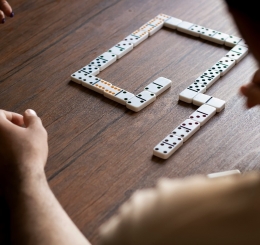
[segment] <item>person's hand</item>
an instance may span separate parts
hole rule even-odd
[[[11,17],[11,19],[14,15],[14,14],[10,5],[6,0],[0,0],[0,23],[4,24],[5,22],[5,16]]]
[[[34,111],[29,109],[25,111],[23,116],[19,114],[2,110],[0,110],[0,175],[1,181],[4,181],[4,185],[8,187],[9,184],[14,185],[25,180],[32,178],[37,178],[44,175],[44,169],[47,159],[48,152],[47,133],[42,124],[41,120]]]
[[[242,86],[240,90],[243,95],[247,98],[247,100],[246,104],[248,108],[251,108],[259,104],[260,104],[260,68],[255,74],[252,80],[249,84]]]

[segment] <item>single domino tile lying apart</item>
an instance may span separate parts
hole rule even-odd
[[[233,47],[239,43],[242,39],[238,37],[234,36],[229,36],[225,41],[225,45],[229,47]]]
[[[151,20],[141,27],[140,26],[140,30],[145,31],[149,33],[149,36],[153,35],[155,33],[160,30],[163,26],[164,25],[164,21],[158,18],[155,18]]]
[[[177,27],[182,21],[182,20],[172,17],[168,19],[164,22],[164,26],[172,29],[177,29]]]
[[[195,133],[200,129],[200,123],[196,121],[189,119],[187,119],[176,128],[173,130],[172,134],[175,135],[182,137],[184,142],[186,141]]]
[[[130,42],[124,41],[122,41],[120,42],[113,47],[108,50],[108,52],[113,54],[117,56],[118,60],[119,59],[125,55],[132,50],[133,50],[133,44]]]
[[[208,174],[207,177],[209,178],[213,178],[226,177],[232,175],[240,175],[241,173],[240,171],[236,169],[237,170],[232,170],[220,172]]]
[[[166,90],[171,87],[172,83],[172,81],[163,77],[160,77],[154,81],[147,86],[146,85],[145,90],[149,91],[149,92],[153,93],[157,96],[158,96]]]
[[[172,134],[169,135],[157,145],[154,147],[153,154],[154,155],[163,159],[167,159],[183,145],[183,140],[181,137],[177,137]]]
[[[199,106],[200,106],[204,104],[211,106],[217,109],[215,110],[218,112],[219,112],[223,110],[225,106],[225,101],[217,98],[211,97],[211,96],[199,93],[193,99],[193,104]]]
[[[114,54],[107,52],[106,52],[102,54],[101,55],[91,62],[90,61],[90,65],[92,65],[98,67],[101,72],[103,70],[112,64],[117,60],[117,56]]]
[[[236,64],[240,61],[246,56],[248,52],[248,48],[240,45],[237,45],[233,47],[226,55],[226,57],[228,57],[235,60],[236,62]]]
[[[129,99],[126,104],[126,107],[131,110],[137,112],[141,110],[150,104],[154,101],[156,100],[156,95],[147,91],[143,91],[134,97]]]
[[[189,118],[200,123],[201,127],[202,126],[211,118],[216,114],[216,108],[213,107],[208,105],[203,105],[199,107],[195,112],[191,114]]]
[[[149,34],[148,32],[140,30],[138,30],[134,32],[125,38],[124,41],[129,42],[127,43],[132,43],[134,47],[135,47],[142,42],[148,38]]]

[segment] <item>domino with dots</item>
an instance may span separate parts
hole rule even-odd
[[[144,25],[140,27],[140,30],[145,31],[149,33],[149,37],[150,36],[154,34],[162,28],[164,24],[164,21],[158,18],[155,18],[151,20]]]
[[[230,58],[235,60],[236,64],[242,60],[248,53],[248,48],[240,45],[237,45],[233,47],[226,55],[226,57]]]
[[[132,43],[130,42],[124,41],[122,41],[120,42],[108,50],[108,52],[113,54],[116,55],[117,59],[119,59],[128,53],[132,50],[133,50],[133,46],[134,47]]]
[[[172,134],[176,136],[176,135],[181,137],[183,140],[184,143],[186,141],[200,129],[200,123],[191,119],[186,119],[186,120],[173,130]]]
[[[133,47],[135,47],[148,38],[149,34],[148,32],[141,30],[137,30],[131,34],[124,39],[124,41],[128,42],[133,44]]]
[[[102,54],[98,57],[92,61],[91,60],[90,65],[92,65],[98,67],[101,72],[103,70],[112,64],[117,60],[117,56],[115,54],[107,52],[106,52]]]
[[[207,105],[203,104],[205,105],[200,106],[195,112],[191,114],[189,118],[200,123],[201,127],[202,126],[210,119],[216,114],[216,108],[215,108],[211,106]]]
[[[146,85],[145,90],[149,91],[149,92],[153,93],[157,96],[158,96],[165,91],[171,87],[172,83],[172,81],[163,77],[160,77],[158,78],[147,86]]]
[[[141,110],[156,100],[156,95],[147,91],[144,91],[129,99],[126,104],[126,107],[131,110],[135,112],[137,112]]]
[[[183,140],[181,137],[177,137],[172,134],[169,134],[166,138],[162,140],[159,144],[154,147],[153,151],[153,155],[163,159],[167,159],[183,145]]]

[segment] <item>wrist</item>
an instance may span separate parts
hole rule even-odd
[[[29,170],[23,169],[24,170],[19,169],[19,170],[9,172],[10,174],[6,173],[6,175],[4,179],[3,188],[3,193],[8,203],[12,202],[16,199],[24,195],[29,195],[39,191],[41,189],[45,188],[49,188],[47,180],[43,168],[42,170],[38,169],[27,169]]]

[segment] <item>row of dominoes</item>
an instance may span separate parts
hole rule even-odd
[[[122,41],[117,44],[106,52],[99,56],[87,65],[71,75],[71,80],[86,87],[104,95],[104,96],[113,100],[121,104],[126,105],[130,109],[136,112],[140,111],[142,109],[154,101],[158,95],[165,91],[166,89],[170,88],[172,84],[171,80],[161,77],[157,79],[153,82],[148,85],[142,92],[135,96],[135,95],[127,91],[115,86],[108,82],[96,77],[99,73],[132,50],[139,44],[162,28],[165,20],[171,17],[161,14],[151,20],[134,32],[128,36]]]
[[[229,47],[233,47],[238,44],[242,46],[247,47],[247,45],[245,41],[241,38],[220,32],[198,25],[172,17],[169,17],[171,18],[165,20],[164,26],[165,26],[172,29],[176,29],[181,32],[197,37],[199,37],[205,40],[213,42],[219,44],[225,45]]]
[[[204,125],[207,122],[216,114],[217,110],[215,107],[205,104],[203,104],[193,113],[189,116],[189,119],[187,119],[178,126],[157,145],[154,147],[153,151],[153,155],[154,155],[163,159],[167,159],[182,146],[184,142],[185,142],[200,129],[200,127]]]
[[[248,48],[244,47],[240,45],[236,45],[228,52],[226,56],[222,58],[214,65],[209,69],[204,72],[201,76],[196,79],[194,83],[193,83],[179,94],[179,100],[181,100],[187,103],[191,103],[193,98],[199,93],[205,93],[207,89],[211,86],[222,76],[223,76],[233,67],[244,57],[245,57],[248,52]]]
[[[147,86],[146,86],[142,92],[135,96],[135,95],[112,84],[91,74],[85,74],[78,71],[81,77],[81,85],[94,91],[104,95],[107,98],[126,106],[127,108],[137,112],[141,110],[156,100],[157,95],[158,96],[166,90],[171,87],[172,81],[163,77],[158,78]],[[80,82],[77,80],[78,84]]]

